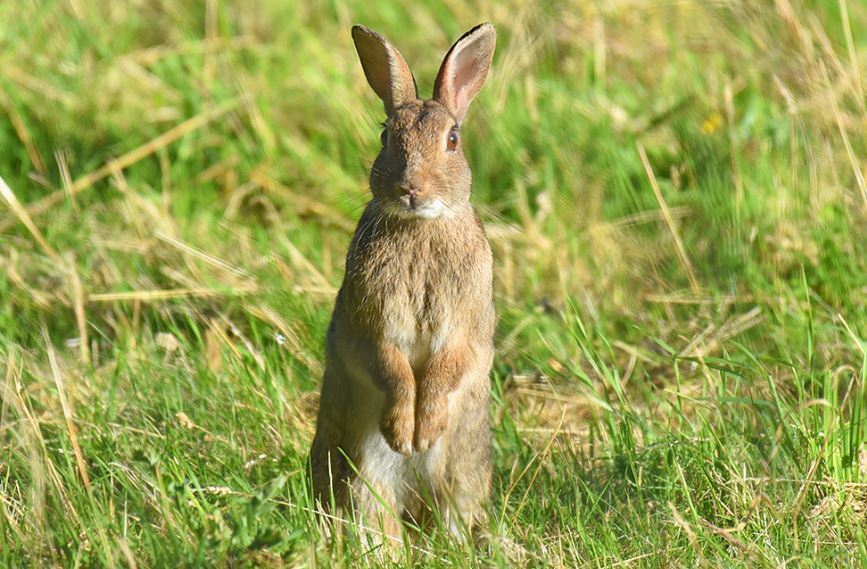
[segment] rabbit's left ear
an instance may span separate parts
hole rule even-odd
[[[496,31],[491,23],[484,23],[475,27],[462,36],[451,48],[444,58],[435,82],[433,98],[447,107],[460,123],[463,119],[471,102],[481,89],[485,81],[491,64],[496,42]]]

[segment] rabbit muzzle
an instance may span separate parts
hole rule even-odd
[[[403,190],[398,200],[399,204],[399,208],[403,210],[401,213],[407,217],[413,217],[427,219],[431,219],[439,217],[449,212],[449,210],[441,199],[437,197],[431,197],[429,192],[423,193],[415,189]]]
[[[423,191],[420,185],[409,182],[405,182],[398,185],[397,188],[399,195],[399,199],[408,210],[412,211],[424,205],[427,192]]]

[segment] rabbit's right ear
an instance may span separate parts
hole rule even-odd
[[[362,25],[355,25],[352,29],[352,36],[368,83],[383,102],[387,116],[391,116],[396,108],[409,101],[417,99],[417,89],[414,78],[407,63],[397,49],[378,33]]]
[[[481,89],[486,79],[492,61],[496,40],[496,31],[491,23],[483,23],[466,32],[450,49],[442,63],[434,85],[434,99],[445,105],[455,117],[459,125],[463,119],[471,102]]]

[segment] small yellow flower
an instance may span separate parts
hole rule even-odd
[[[706,134],[713,134],[719,129],[722,124],[722,118],[721,113],[715,112],[710,115],[707,118],[702,124],[701,127],[702,132]]]

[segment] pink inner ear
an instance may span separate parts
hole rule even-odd
[[[435,85],[434,98],[449,107],[459,122],[463,119],[470,103],[480,90],[485,81],[492,58],[495,42],[495,33],[490,23],[471,30],[454,45],[445,58]]]
[[[465,52],[474,50],[470,49],[462,50],[453,66],[452,81],[455,104],[456,109],[461,109],[459,114],[464,115],[472,99],[479,90],[486,77],[485,62],[474,54],[461,57]]]

